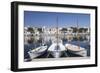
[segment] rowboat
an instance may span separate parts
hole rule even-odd
[[[47,46],[43,46],[45,45],[41,46],[29,51],[28,53],[31,59],[33,59],[43,54],[44,54],[47,49]]]
[[[65,44],[65,48],[71,53],[85,57],[87,56],[87,50],[84,48],[76,45],[70,44]]]

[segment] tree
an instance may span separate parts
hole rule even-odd
[[[61,31],[66,32],[67,30],[67,28],[62,28]]]
[[[85,32],[89,29],[85,28],[80,28],[79,31],[80,33]]]
[[[79,34],[80,33],[84,32],[84,28],[80,28],[79,30]]]
[[[29,27],[27,31],[32,32],[30,33],[34,33],[34,29],[31,27]]]
[[[88,28],[84,28],[84,31],[87,32],[88,30]]]
[[[41,34],[42,32],[42,28],[38,28],[38,30]]]
[[[73,28],[73,33],[75,33],[79,30],[75,27],[71,27],[72,30]]]

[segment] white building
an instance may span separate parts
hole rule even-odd
[[[69,27],[67,29],[67,33],[73,33],[73,29]]]

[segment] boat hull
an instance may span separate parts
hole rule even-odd
[[[48,49],[49,53],[55,58],[57,58],[61,57],[61,56],[63,52],[64,51],[68,51],[64,48],[66,47],[61,43],[56,44],[58,43],[53,43]],[[57,47],[58,46],[60,47]]]
[[[60,58],[63,52],[61,51],[51,51],[51,53],[50,51],[51,55],[55,58]]]
[[[29,55],[31,59],[33,59],[43,54],[44,54],[47,49],[47,46],[42,46],[40,47],[39,47],[35,49],[28,52]]]
[[[65,46],[67,50],[71,53],[85,57],[87,56],[87,50],[84,48],[74,45],[70,44],[66,44]]]
[[[86,50],[80,51],[73,51],[68,49],[68,53],[69,52],[73,54],[80,55],[78,56],[86,57],[87,55],[87,51]]]

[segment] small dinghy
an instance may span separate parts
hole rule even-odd
[[[33,59],[43,54],[44,54],[47,49],[47,46],[43,46],[45,45],[41,46],[29,51],[28,53],[31,59]]]
[[[70,52],[74,54],[75,54],[85,57],[87,56],[87,50],[85,48],[71,44],[65,44],[66,49]]]

